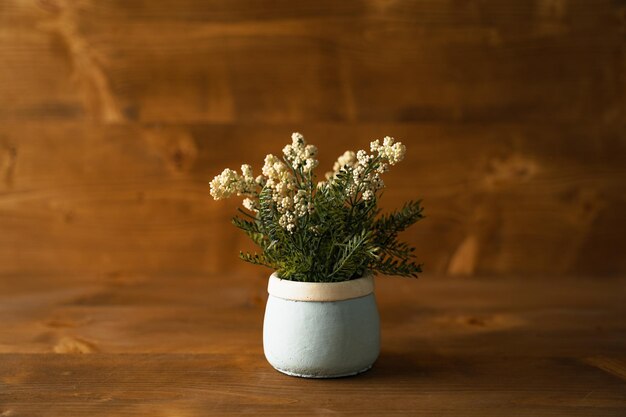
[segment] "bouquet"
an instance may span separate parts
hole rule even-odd
[[[210,182],[210,193],[215,200],[236,196],[243,196],[243,209],[239,208],[240,216],[232,218],[233,224],[247,234],[260,249],[257,253],[240,252],[240,256],[244,261],[272,268],[281,279],[309,282],[336,282],[360,278],[368,271],[384,274],[416,277],[421,271],[421,265],[414,262],[414,247],[399,240],[399,233],[423,218],[420,201],[409,201],[401,209],[383,215],[377,205],[384,185],[382,175],[405,157],[406,146],[390,137],[371,142],[369,153],[364,150],[346,152],[337,159],[331,171],[326,173],[325,180],[317,182],[314,170],[318,164],[316,147],[307,143],[301,133],[292,133],[292,143],[284,146],[282,158],[270,154],[265,157],[262,175],[255,177],[251,165],[241,165],[241,173],[227,168]]]

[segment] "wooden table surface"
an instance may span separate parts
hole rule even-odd
[[[382,318],[382,354],[372,371],[357,377],[331,380],[307,380],[285,376],[273,370],[264,360],[262,349],[262,320],[265,298],[265,280],[257,276],[110,276],[97,279],[73,280],[55,276],[13,276],[0,279],[0,416],[131,416],[316,415],[531,416],[626,416],[626,280],[562,279],[459,279],[428,277],[417,280],[377,277],[377,295]]]

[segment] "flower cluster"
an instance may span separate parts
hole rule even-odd
[[[389,137],[371,142],[369,150],[347,151],[338,158],[326,178],[315,187],[314,169],[318,164],[316,147],[307,143],[301,134],[293,132],[290,143],[284,147],[282,155],[269,154],[265,158],[260,175],[255,178],[250,165],[242,165],[241,173],[227,168],[211,181],[211,195],[218,200],[236,195],[243,197],[243,205],[247,211],[239,210],[244,215],[233,218],[233,224],[247,234],[261,250],[260,254],[240,252],[240,257],[248,262],[273,268],[282,279],[310,282],[338,282],[357,278],[370,271],[391,275],[416,276],[422,269],[414,262],[413,247],[397,238],[399,233],[422,218],[422,208],[419,201],[411,201],[396,211],[381,215],[377,208],[378,192],[384,185],[382,175],[405,157],[405,146]]]
[[[266,156],[262,170],[262,174],[255,179],[250,165],[241,165],[242,175],[231,169],[226,169],[212,180],[210,184],[210,192],[215,200],[227,198],[235,195],[247,197],[243,200],[243,207],[255,213],[259,210],[258,198],[260,194],[258,187],[270,190],[272,199],[279,214],[279,225],[290,232],[295,230],[298,220],[313,211],[313,205],[311,192],[304,189],[299,189],[296,174],[311,177],[312,171],[318,164],[316,146],[308,145],[301,133],[292,133],[292,143],[283,148],[284,161],[272,154]]]
[[[241,166],[242,175],[231,169],[224,169],[224,171],[213,179],[210,184],[210,193],[216,201],[217,200],[227,198],[233,196],[233,195],[253,197],[258,195],[257,190],[257,183],[252,174],[252,169],[250,165],[245,164]]]
[[[272,199],[276,205],[277,210],[280,215],[279,222],[280,226],[290,231],[295,228],[295,216],[291,213],[293,206],[293,200],[292,196],[296,187],[296,179],[286,164],[274,155],[270,154],[266,156],[264,165],[262,171],[265,178],[265,186],[271,191]]]
[[[294,190],[296,186],[295,178],[287,165],[277,157],[272,154],[266,156],[262,170],[263,176],[262,182],[264,186],[270,188],[275,196],[280,197],[286,197],[290,191]]]
[[[254,179],[250,165],[241,165],[241,175],[230,169],[226,169],[211,182],[211,195],[216,199],[223,199],[234,195],[247,197],[243,200],[243,206],[253,212],[259,212],[258,198],[259,194],[258,187],[269,189],[279,217],[279,225],[291,233],[297,228],[298,220],[314,211],[313,192],[310,188],[304,187],[300,184],[298,174],[301,179],[312,181],[312,171],[318,164],[316,147],[308,144],[300,133],[292,133],[292,142],[283,148],[284,161],[271,154],[266,156],[261,175]],[[356,197],[360,194],[363,200],[371,200],[384,185],[381,175],[404,158],[406,149],[404,145],[390,137],[385,137],[382,143],[378,140],[371,142],[370,147],[371,155],[362,149],[357,152],[347,151],[334,163],[333,171],[327,173],[326,177],[329,182],[333,181],[337,174],[342,171],[350,174],[351,181],[346,190],[347,197]],[[318,187],[323,186],[326,182],[319,182]]]
[[[371,200],[377,191],[384,187],[384,183],[380,175],[389,170],[389,167],[398,163],[403,159],[407,148],[401,142],[395,142],[394,138],[389,137],[385,137],[381,146],[380,140],[376,140],[370,143],[370,150],[373,154],[368,154],[365,150],[359,150],[356,154],[352,151],[347,151],[334,163],[333,171],[326,173],[327,180],[332,181],[340,171],[349,173],[352,177],[352,181],[347,190],[348,194],[353,197],[361,193],[363,200]]]
[[[385,164],[394,165],[403,160],[406,152],[406,147],[400,142],[395,142],[395,139],[387,136],[383,140],[383,144],[381,145],[379,140],[376,140],[370,143],[370,148],[372,152],[377,152],[381,159]]]
[[[333,169],[334,173],[338,172],[346,166],[350,167],[354,167],[357,161],[356,155],[352,150],[347,150],[338,159],[334,164]]]
[[[352,183],[348,188],[348,193],[353,196],[356,196],[360,191],[362,194],[362,198],[367,201],[372,199],[377,191],[384,187],[384,182],[375,168],[376,162],[376,158],[374,155],[368,154],[363,150],[359,150],[356,155],[357,161],[352,170]]]
[[[279,214],[279,225],[290,232],[294,231],[299,219],[313,211],[312,197],[310,193],[303,189],[298,189],[297,179],[293,172],[298,172],[302,175],[311,175],[311,171],[317,166],[318,162],[315,158],[317,154],[317,148],[312,145],[307,145],[303,136],[299,133],[292,133],[292,144],[285,146],[283,152],[285,163],[272,154],[266,156],[262,172],[265,177],[264,186],[271,190],[272,199],[276,205],[276,209]]]
[[[310,173],[318,165],[318,161],[314,158],[317,156],[317,148],[313,145],[307,145],[305,140],[302,134],[296,132],[292,134],[292,144],[288,144],[283,149],[283,153],[286,159],[295,170],[301,170],[305,173]]]

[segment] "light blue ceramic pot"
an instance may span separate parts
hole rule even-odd
[[[371,274],[356,280],[334,283],[308,283],[283,280],[272,274],[268,288],[269,296],[265,314],[263,339],[265,356],[271,365],[280,372],[294,376],[314,378],[328,378],[355,375],[370,369],[377,358],[380,350],[380,331],[379,316],[374,293],[374,280]]]

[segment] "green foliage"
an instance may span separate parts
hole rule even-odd
[[[245,261],[276,270],[281,278],[297,281],[316,282],[334,282],[360,278],[367,270],[388,275],[411,276],[416,278],[422,267],[414,261],[414,248],[407,243],[399,240],[399,233],[423,218],[420,201],[411,201],[395,212],[381,215],[377,207],[378,194],[366,200],[361,189],[355,188],[351,167],[344,167],[332,180],[319,187],[314,186],[314,177],[294,169],[299,189],[306,189],[314,210],[299,219],[295,230],[290,232],[279,225],[279,214],[270,189],[263,188],[258,197],[258,212],[253,215],[241,210],[243,217],[234,217],[233,224],[247,234],[260,249],[260,253],[241,253],[240,257]],[[369,168],[376,169],[378,165],[375,159]]]

